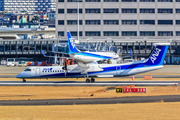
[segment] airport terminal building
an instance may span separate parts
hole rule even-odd
[[[34,58],[35,61],[45,61],[50,59],[45,57],[44,57],[41,52],[41,48],[43,50],[45,54],[49,54],[47,53],[51,51],[59,52],[63,52],[68,53],[68,46],[67,42],[57,39],[51,40],[53,39],[44,39],[40,40],[1,40],[0,43],[0,61],[5,60],[8,58],[19,58],[21,57]],[[156,43],[154,42],[139,42],[131,41],[129,42],[122,41],[118,42],[80,42],[80,44],[76,44],[77,47],[82,51],[88,51],[86,50],[93,51],[113,51],[123,56],[128,56],[132,58],[147,58],[151,52],[153,48],[153,43]],[[180,42],[172,42],[167,52],[165,59],[167,64],[175,64],[177,60],[178,61],[180,62]],[[132,51],[132,57],[130,55],[130,51]],[[50,53],[52,57],[54,55]],[[163,41],[166,42],[168,41]]]
[[[118,42],[119,39],[131,40],[129,39],[143,39],[147,41],[150,40],[163,40],[165,39],[180,40],[180,0],[79,0],[79,32],[80,38],[85,40],[90,38],[93,39],[105,39],[109,38],[114,40],[115,38]],[[77,0],[56,0],[56,36],[62,39],[66,39],[66,32],[67,30],[71,32],[72,36],[77,36]]]

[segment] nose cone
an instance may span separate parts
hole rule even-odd
[[[15,77],[17,78],[21,78],[21,75],[19,74]]]
[[[22,73],[20,73],[15,77],[18,78],[22,78],[22,76],[23,78]]]

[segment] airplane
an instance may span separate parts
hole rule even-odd
[[[112,59],[115,58],[119,58],[119,55],[115,53],[111,52],[91,52],[87,51],[83,52],[76,48],[75,44],[73,40],[69,31],[67,31],[68,42],[69,52],[70,59],[73,59],[77,61],[78,62],[85,64],[95,62],[102,60]],[[46,56],[42,50],[41,51],[44,57],[55,57],[53,56]],[[68,56],[67,59],[69,59]],[[57,57],[60,58],[62,57]]]
[[[45,79],[52,78],[77,78],[84,77],[86,78],[86,82],[95,82],[95,78],[98,77],[116,77],[127,76],[142,73],[154,70],[159,69],[164,67],[163,62],[169,46],[171,44],[169,43],[154,43],[154,48],[147,59],[142,60],[133,62],[117,64],[94,64],[78,65],[80,64],[71,65],[67,66],[65,63],[65,66],[50,66],[44,67],[40,66],[34,67],[30,67],[26,69],[22,72],[17,75],[16,78],[22,78],[24,83],[25,82],[27,81],[24,79],[43,78],[47,78]],[[91,80],[89,79],[90,77],[91,79]]]

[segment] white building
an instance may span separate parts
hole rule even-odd
[[[80,23],[79,27],[80,33],[80,39],[86,39],[91,38],[100,39],[104,39],[108,38],[113,39],[150,39],[157,40],[157,39],[161,40],[165,39],[180,40],[180,0],[80,0],[79,5],[79,13],[80,11],[79,17]],[[77,0],[56,0],[56,37],[60,37],[62,39],[66,39],[66,31],[69,30],[73,36],[77,36]]]
[[[0,11],[2,11],[6,10],[10,12],[18,11],[22,11],[24,10],[30,12],[39,12],[51,10],[55,10],[56,6],[56,2],[55,1],[57,0],[0,0]]]

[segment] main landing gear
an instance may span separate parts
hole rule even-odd
[[[91,78],[91,81],[88,77],[86,80],[87,83],[91,82],[95,82],[95,79],[93,78]]]

